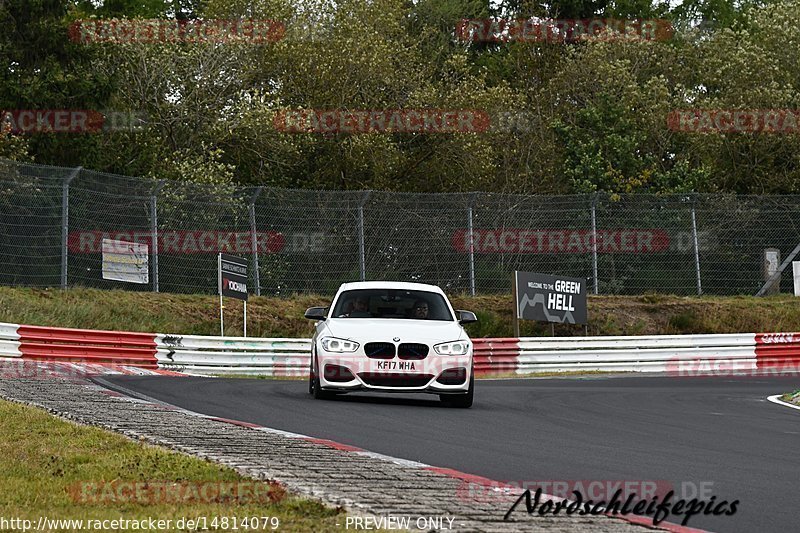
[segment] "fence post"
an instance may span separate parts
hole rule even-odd
[[[470,294],[475,297],[476,291],[475,274],[474,251],[474,239],[473,216],[473,207],[475,196],[475,192],[470,195],[468,206],[468,226],[469,248],[469,266],[470,288]]]
[[[153,263],[153,275],[152,286],[153,292],[159,292],[159,271],[158,258],[159,254],[158,243],[157,203],[157,195],[166,182],[162,179],[157,181],[152,190],[150,199],[151,221],[151,239]]]
[[[696,198],[693,198],[691,206],[691,216],[692,228],[693,244],[695,261],[697,292],[698,296],[702,294],[700,262],[698,238],[696,219],[696,209],[695,211]]]
[[[62,228],[61,251],[62,255],[61,260],[61,289],[67,289],[68,245],[69,217],[69,187],[72,180],[79,174],[83,167],[79,166],[72,171],[69,176],[67,176],[62,184]]]
[[[264,187],[257,187],[256,191],[252,194],[248,207],[250,224],[251,238],[251,250],[253,257],[254,274],[255,290],[256,296],[260,296],[260,283],[259,260],[257,245],[257,234],[255,213],[254,204],[261,193]]]
[[[372,191],[366,191],[358,207],[358,229],[359,247],[360,281],[365,281],[366,275],[365,250],[364,221],[364,206],[367,202]]]
[[[596,192],[592,198],[591,207],[591,219],[592,233],[591,237],[592,247],[592,260],[594,284],[593,291],[595,295],[599,294],[598,266],[597,247],[596,209],[598,195]]]

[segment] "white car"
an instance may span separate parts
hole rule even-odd
[[[319,399],[327,398],[334,394],[354,391],[405,392],[437,393],[444,404],[460,407],[470,407],[473,402],[474,387],[473,364],[473,346],[462,325],[477,321],[474,312],[454,310],[441,288],[433,285],[399,282],[374,281],[342,284],[329,307],[311,307],[306,312],[304,317],[318,321],[312,344],[309,392]]]

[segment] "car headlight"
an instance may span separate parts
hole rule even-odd
[[[469,341],[452,341],[450,342],[438,344],[433,347],[435,352],[440,355],[466,355],[469,349]]]
[[[344,353],[347,352],[354,352],[359,348],[359,344],[349,340],[332,337],[326,337],[321,340],[321,344],[324,350],[328,352]]]

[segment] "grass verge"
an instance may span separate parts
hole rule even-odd
[[[149,332],[219,335],[218,298],[211,295],[193,295],[72,288],[67,290],[0,287],[0,321],[23,324]],[[725,297],[686,297],[650,294],[641,296],[589,296],[589,333],[593,335],[624,335],[800,331],[800,300],[787,294],[761,298],[747,296]],[[248,306],[248,333],[253,336],[270,337],[311,337],[314,324],[302,317],[306,307],[330,304],[330,298],[316,295],[296,295],[287,298],[267,297],[251,297]],[[449,295],[455,307],[475,311],[480,322],[467,327],[473,337],[512,337],[512,311],[510,295],[487,295],[479,296]],[[228,299],[225,312],[226,335],[242,335],[242,303]],[[550,336],[550,325],[522,321],[521,336]],[[557,336],[585,335],[584,327],[560,324],[554,328]]]
[[[797,405],[800,405],[800,389],[798,389],[793,392],[784,394],[779,398],[783,401]]]
[[[280,531],[317,532],[337,529],[337,522],[344,523],[343,513],[314,501],[288,495],[281,487],[247,479],[228,468],[154,446],[134,442],[124,437],[102,429],[77,425],[50,415],[39,409],[0,400],[0,481],[3,489],[0,495],[0,516],[32,520],[35,526],[41,516],[53,519],[104,520],[118,519],[141,520],[150,518],[178,520],[182,518],[206,517],[209,530],[214,517],[277,517]],[[132,497],[126,482],[149,482],[161,486],[175,482],[185,488],[169,497]],[[236,497],[229,501],[213,497],[217,482],[243,482],[241,496],[249,490],[250,497]],[[47,531],[73,531],[77,527],[61,527],[51,524]],[[258,530],[272,530],[271,526],[260,520]],[[231,522],[216,530],[235,530]],[[115,489],[99,484],[113,481]],[[115,501],[121,494],[126,501]],[[180,530],[174,525],[167,530]]]

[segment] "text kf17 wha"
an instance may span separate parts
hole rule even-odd
[[[339,289],[330,307],[311,307],[306,312],[304,317],[318,321],[312,343],[309,391],[315,398],[322,399],[338,393],[368,390],[382,392],[419,392],[438,394],[444,404],[460,407],[470,407],[474,401],[473,345],[462,325],[477,321],[474,312],[454,310],[442,290],[437,286],[413,283],[389,282],[344,283]]]

